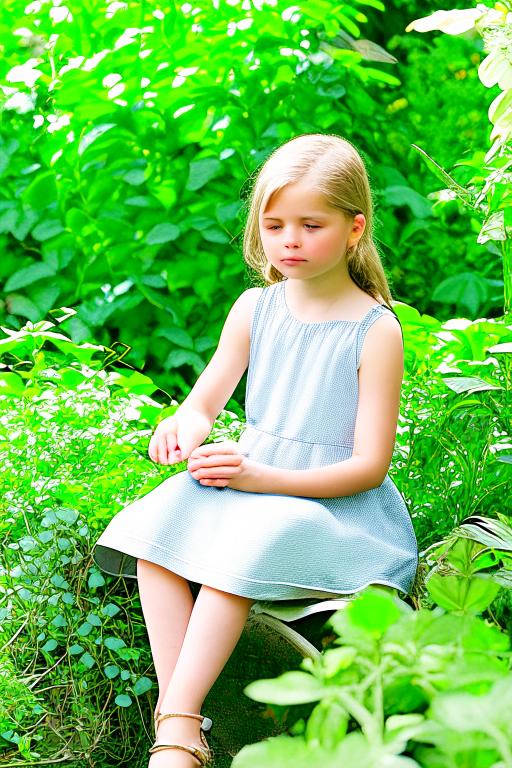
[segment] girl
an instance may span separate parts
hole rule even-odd
[[[373,582],[408,593],[417,568],[417,547],[408,509],[388,473],[395,442],[403,368],[403,343],[397,315],[384,303],[392,299],[372,234],[372,196],[363,160],[350,142],[333,135],[301,135],[278,148],[261,167],[252,194],[244,239],[244,259],[262,275],[267,287],[247,289],[235,302],[228,315],[215,354],[176,413],[159,424],[150,440],[149,453],[154,461],[168,465],[188,459],[187,467],[117,514],[95,544],[95,563],[109,574],[137,577],[159,688],[150,768],[188,768],[207,764],[211,756],[203,733],[212,723],[200,715],[202,703],[238,641],[253,601],[337,597],[357,592]],[[246,429],[239,440],[202,445],[247,367]],[[194,603],[187,580],[203,585]]]

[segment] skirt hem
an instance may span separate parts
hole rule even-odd
[[[406,595],[410,593],[410,588],[406,589],[395,581],[373,578],[356,587],[348,589],[333,589],[322,587],[315,587],[281,581],[276,582],[257,580],[223,571],[191,561],[184,560],[168,550],[153,544],[152,548],[162,549],[166,555],[165,560],[152,553],[142,553],[144,543],[124,534],[123,549],[119,549],[119,540],[113,545],[101,543],[101,538],[108,538],[102,535],[94,547],[92,555],[95,563],[100,569],[112,576],[137,579],[136,573],[115,572],[105,567],[97,557],[97,547],[102,547],[136,559],[146,559],[177,574],[190,581],[241,596],[263,601],[273,601],[310,598],[321,599],[328,597],[349,595],[361,591],[372,584],[377,584],[395,589]],[[130,546],[126,539],[130,539],[135,546]],[[271,590],[265,590],[266,586]]]

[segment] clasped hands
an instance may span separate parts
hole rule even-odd
[[[251,460],[242,453],[235,441],[223,441],[218,443],[211,443],[199,446],[189,454],[187,468],[191,475],[203,485],[212,486],[220,488],[225,487],[248,492],[257,492],[257,487],[263,466]]]

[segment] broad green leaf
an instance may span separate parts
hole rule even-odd
[[[47,240],[58,235],[64,231],[64,228],[60,222],[60,221],[52,219],[43,221],[36,226],[32,231],[32,235],[36,240],[43,241]]]
[[[48,171],[44,173],[37,175],[22,194],[23,201],[35,209],[41,209],[46,207],[57,200],[58,192],[55,175],[54,171]]]
[[[353,624],[377,637],[385,632],[387,628],[397,621],[402,614],[400,610],[393,600],[391,596],[369,592],[355,599],[346,609]]]
[[[180,234],[180,228],[173,224],[166,222],[157,225],[146,235],[146,243],[149,245],[161,244],[176,240]]]
[[[259,680],[248,685],[244,690],[247,696],[257,701],[285,706],[313,702],[322,699],[329,690],[323,686],[321,682],[311,675],[300,671],[293,671],[286,673],[275,679]]]
[[[115,122],[97,125],[82,137],[78,147],[78,154],[83,155],[84,153],[93,142],[107,131],[116,126]]]
[[[189,176],[186,186],[186,190],[195,191],[201,188],[221,170],[221,162],[216,158],[204,158],[190,163]]]

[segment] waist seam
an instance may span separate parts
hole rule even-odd
[[[282,435],[257,428],[250,424],[247,424],[246,429],[252,429],[256,431],[276,437],[284,440],[311,445],[317,445],[333,447],[348,448],[353,449],[354,445],[352,444],[330,443],[311,441],[304,440],[295,438],[290,438]]]

